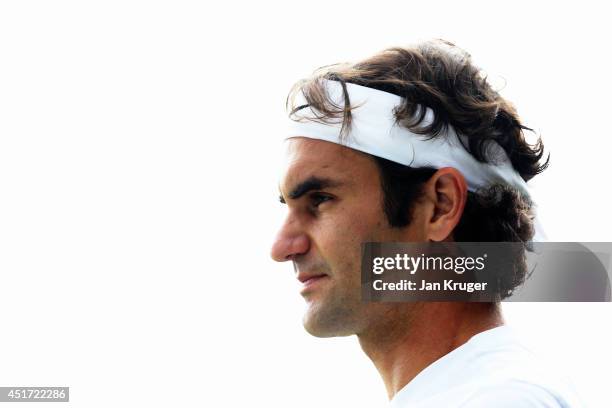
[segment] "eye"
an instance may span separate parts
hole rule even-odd
[[[309,197],[311,201],[311,205],[316,208],[321,204],[332,199],[332,197],[324,194],[318,193],[314,193],[309,196]]]

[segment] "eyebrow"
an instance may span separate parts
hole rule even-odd
[[[298,199],[310,191],[323,189],[337,187],[341,186],[344,183],[327,178],[323,178],[315,176],[312,176],[298,184],[289,194],[288,197],[291,199]],[[281,193],[279,197],[280,202],[285,204],[285,200]]]

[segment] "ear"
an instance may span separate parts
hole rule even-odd
[[[467,184],[464,177],[457,169],[450,167],[446,167],[438,170],[428,181],[425,186],[424,197],[428,202],[427,209],[427,216],[425,230],[428,239],[432,241],[441,241],[452,239],[452,233],[462,216],[467,198]]]

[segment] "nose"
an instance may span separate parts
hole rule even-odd
[[[310,241],[308,237],[299,226],[297,221],[289,219],[282,226],[275,239],[271,249],[271,255],[272,259],[278,262],[290,261],[294,256],[304,254],[308,252],[310,245]]]

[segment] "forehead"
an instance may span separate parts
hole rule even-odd
[[[347,181],[354,180],[368,180],[377,178],[377,169],[374,161],[364,154],[355,150],[335,143],[302,137],[295,137],[284,142],[286,146],[284,167],[282,176],[281,184],[287,183],[311,176],[319,176],[339,178]]]

